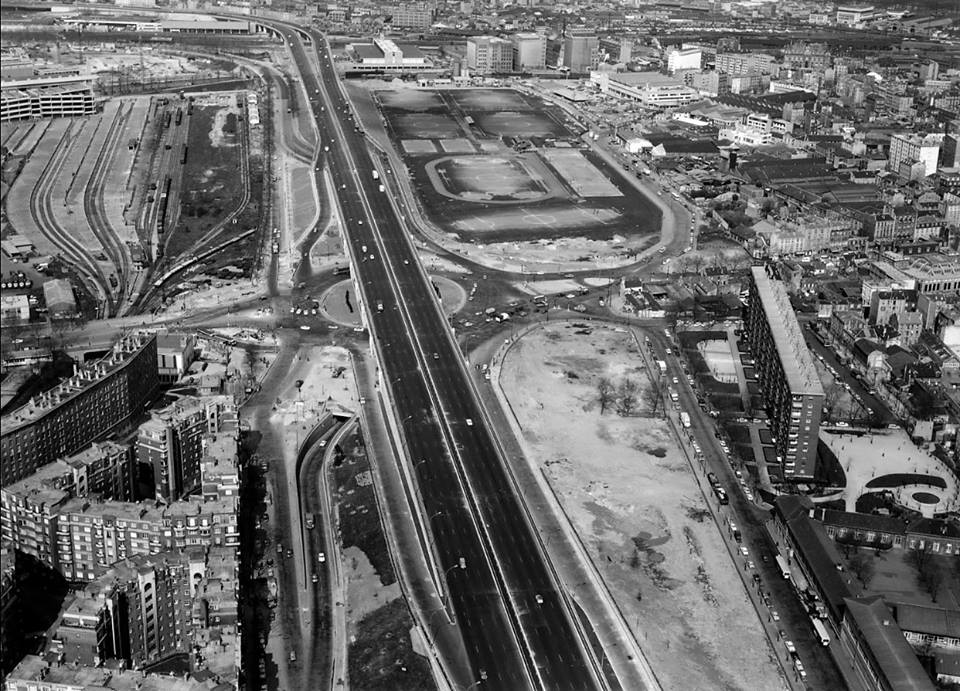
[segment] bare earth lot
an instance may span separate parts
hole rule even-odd
[[[523,431],[528,458],[545,473],[632,629],[664,689],[742,689],[771,691],[786,688],[753,608],[686,461],[664,421],[648,416],[642,403],[637,417],[621,417],[610,409],[601,416],[595,393],[598,379],[606,375],[616,385],[628,376],[646,389],[649,383],[632,334],[622,328],[562,322],[539,327],[518,341],[506,356],[500,383]]]

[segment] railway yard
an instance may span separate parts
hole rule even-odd
[[[255,232],[260,226],[265,165],[263,159],[264,140],[257,115],[251,127],[249,113],[260,109],[257,91],[225,91],[116,97],[106,100],[101,112],[89,118],[28,121],[3,124],[2,143],[12,155],[24,159],[20,172],[7,192],[6,211],[11,228],[33,244],[39,266],[57,260],[68,270],[77,293],[90,299],[80,302],[97,306],[87,317],[111,317],[157,307],[176,290],[162,285],[188,267],[223,278],[249,275],[255,262]],[[229,247],[212,258],[209,249]]]

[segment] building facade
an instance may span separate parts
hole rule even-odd
[[[538,70],[544,69],[546,64],[546,53],[547,41],[544,35],[530,32],[516,33],[512,38],[513,46],[513,70],[522,71],[531,69]]]
[[[890,170],[897,172],[903,164],[922,163],[924,177],[936,174],[940,155],[940,147],[942,140],[942,135],[930,135],[923,137],[911,133],[906,134],[895,134],[891,136],[888,161]]]
[[[139,427],[136,444],[136,454],[138,465],[152,469],[155,497],[158,501],[171,502],[199,487],[201,462],[204,456],[204,438],[210,434],[237,427],[236,407],[231,396],[183,397],[161,411],[154,411],[150,419]]]
[[[466,54],[468,69],[480,74],[508,73],[513,71],[513,43],[505,39],[492,36],[479,36],[467,39]]]
[[[106,357],[89,367],[85,367],[53,389],[33,398],[30,403],[3,417],[0,441],[0,483],[7,485],[29,476],[38,468],[59,458],[77,453],[93,441],[104,437],[117,430],[153,398],[159,388],[156,336],[152,334],[123,337]]]
[[[785,480],[811,478],[815,475],[819,428],[824,398],[824,391],[783,284],[769,277],[764,267],[752,267],[749,300],[744,328],[755,363],[758,380],[764,394],[771,430],[776,440],[775,447]]]
[[[67,76],[63,77],[31,79],[4,82],[0,94],[0,122],[57,117],[80,117],[92,115],[96,112],[96,103],[89,76]]]
[[[573,73],[585,73],[596,68],[599,63],[599,40],[596,34],[587,30],[570,30],[563,42],[563,66]]]

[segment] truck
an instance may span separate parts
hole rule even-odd
[[[377,170],[373,170],[373,178],[374,180],[378,180],[380,176],[379,177],[379,173]]]
[[[817,618],[811,619],[814,628],[820,640],[822,646],[827,646],[830,644],[830,636],[821,619]]]
[[[684,428],[691,428],[691,422],[690,415],[685,411],[680,413],[680,419],[681,423]]]
[[[665,361],[661,360],[657,360],[656,362],[660,372],[661,376],[665,375],[666,373],[667,367]]]
[[[775,559],[776,563],[779,568],[784,579],[788,579],[790,576],[790,569],[785,559],[779,554]]]

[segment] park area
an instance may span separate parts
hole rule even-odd
[[[641,356],[637,336],[627,328],[580,322],[561,321],[539,326],[517,340],[506,354],[498,382],[520,427],[527,461],[544,474],[664,689],[785,689],[780,669],[696,479],[667,422],[654,412],[654,392]],[[600,387],[603,380],[609,382],[611,393],[601,404]]]

